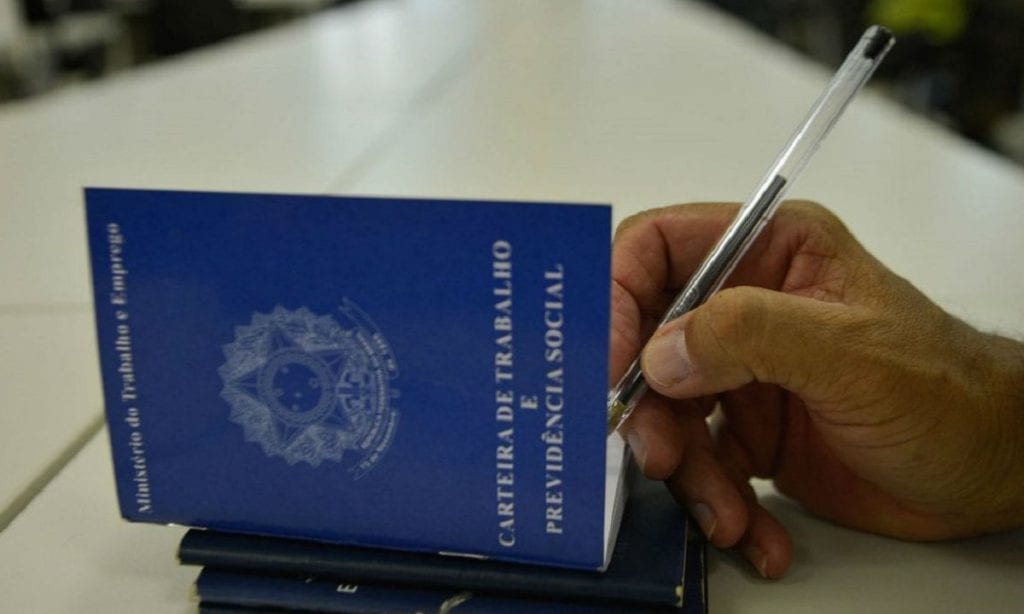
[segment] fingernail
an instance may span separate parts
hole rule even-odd
[[[656,336],[649,342],[644,352],[643,370],[646,378],[656,384],[663,386],[668,386],[684,380],[693,371],[686,346],[684,333],[679,330],[670,333]]]
[[[700,502],[690,504],[689,508],[690,514],[694,517],[700,526],[702,531],[708,540],[711,540],[717,525],[717,518],[713,512],[707,504]]]
[[[641,471],[644,470],[647,457],[647,449],[646,442],[638,434],[635,430],[629,430],[626,435],[626,438]]]
[[[749,546],[744,549],[744,555],[754,566],[763,578],[768,579],[767,568],[768,560],[766,555],[762,550],[755,546]]]

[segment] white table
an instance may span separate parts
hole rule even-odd
[[[599,201],[615,203],[617,219],[650,206],[695,199],[741,200],[826,80],[828,72],[702,6],[678,1],[430,2],[406,0],[359,5],[134,74],[0,114],[0,139],[20,136],[25,151],[0,149],[0,181],[16,204],[0,203],[0,323],[22,332],[21,316],[45,332],[51,313],[78,335],[24,333],[20,353],[43,345],[82,381],[97,369],[86,336],[88,290],[78,189],[82,184]],[[867,92],[850,111],[791,194],[827,202],[874,253],[949,309],[978,325],[1020,335],[1024,330],[1024,172]],[[757,489],[794,534],[797,558],[786,580],[763,583],[730,554],[712,553],[710,587],[713,612],[1016,611],[1024,601],[1024,532],[942,544],[908,544],[848,531],[809,517],[761,483]],[[124,524],[117,519],[105,433],[100,433],[0,535],[0,588],[11,611],[188,611],[186,574],[174,565],[173,546],[181,530]],[[98,384],[81,384],[70,398],[20,382],[45,382],[51,365],[40,360],[3,383],[7,413],[24,397],[40,405],[20,419],[25,428],[2,435],[45,450],[33,467],[51,466],[98,414]],[[58,438],[33,417],[42,410],[79,425]]]

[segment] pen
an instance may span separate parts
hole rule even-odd
[[[894,36],[887,29],[876,25],[867,29],[850,53],[744,205],[660,321],[659,327],[698,307],[720,288],[767,222],[789,187],[795,180],[855,95],[869,78],[894,43]],[[648,389],[638,356],[608,396],[608,435],[619,428],[630,415],[639,400]]]

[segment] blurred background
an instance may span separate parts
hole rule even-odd
[[[867,24],[880,23],[895,31],[900,40],[875,79],[890,95],[908,107],[1024,165],[1024,0],[697,0],[719,7],[768,35],[827,65],[837,66]],[[347,2],[324,0],[0,0],[0,105],[41,95],[59,88],[94,79],[288,21]]]
[[[345,2],[326,0],[0,0],[0,103],[39,95],[69,84],[102,77],[112,72],[137,66],[265,28]]]

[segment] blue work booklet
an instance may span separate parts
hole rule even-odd
[[[609,313],[610,207],[585,205],[102,189],[85,190],[99,348],[110,438],[122,514],[128,519],[385,548],[465,554],[498,559],[586,569],[604,568],[612,550],[621,504],[622,445],[605,434]]]

